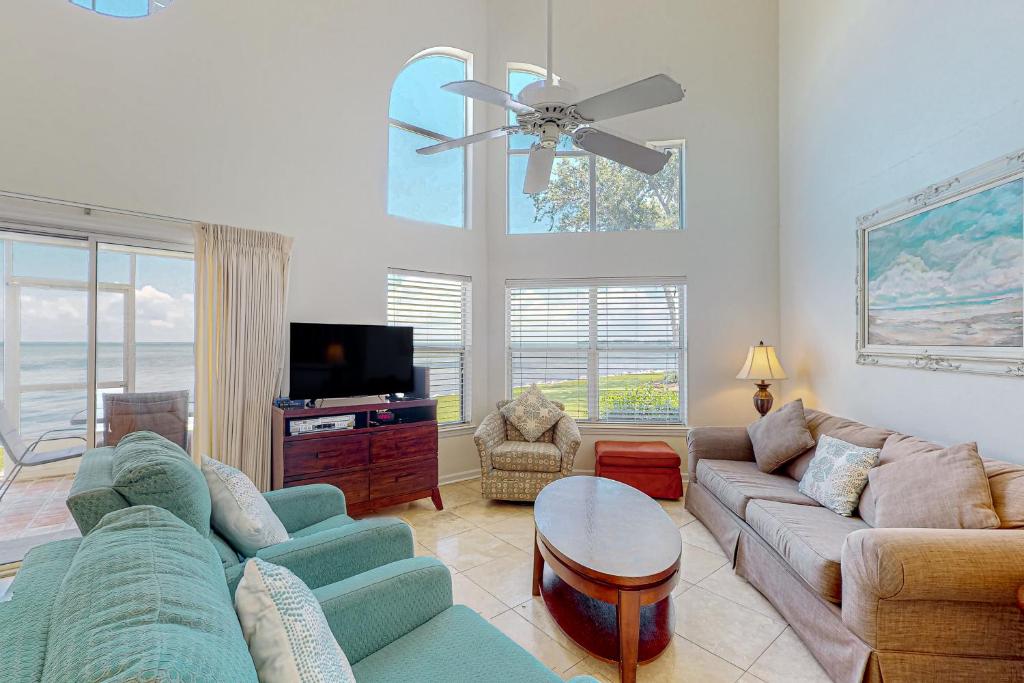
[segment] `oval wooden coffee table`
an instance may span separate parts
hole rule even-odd
[[[554,482],[543,488],[535,503],[536,528],[533,579],[533,595],[542,595],[549,612],[565,633],[588,652],[607,661],[618,661],[622,683],[635,682],[637,664],[654,659],[671,643],[674,617],[670,594],[678,581],[682,541],[677,528],[656,501],[634,488],[610,479],[574,475]]]

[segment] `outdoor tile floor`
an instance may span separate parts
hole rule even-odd
[[[27,550],[41,543],[78,535],[77,527],[66,506],[65,501],[74,479],[73,475],[38,479],[17,479],[0,503],[0,564],[20,560]]]
[[[542,599],[531,596],[533,533],[532,504],[481,500],[478,479],[441,487],[445,510],[437,513],[427,499],[375,513],[403,517],[414,529],[418,555],[435,555],[452,571],[455,601],[474,609],[562,677],[589,674],[603,681],[618,682],[617,667],[589,656],[562,633],[549,616]],[[639,682],[826,683],[830,680],[785,621],[763,596],[743,579],[735,575],[711,534],[679,502],[661,501],[662,506],[677,525],[683,545],[682,580],[673,595],[676,607],[675,635],[671,646],[656,660],[639,668]]]

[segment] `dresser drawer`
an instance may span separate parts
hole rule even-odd
[[[436,458],[437,454],[437,429],[434,423],[427,425],[417,426],[376,433],[371,436],[370,449],[372,463],[378,463],[411,459]]]
[[[373,499],[398,495],[437,487],[438,477],[438,465],[436,457],[431,459],[412,461],[379,467],[372,470],[370,474],[370,494]]]
[[[285,482],[285,488],[289,487],[313,484],[330,484],[340,489],[345,493],[346,506],[350,507],[354,504],[365,502],[369,500],[369,471],[364,469],[352,472],[329,474],[310,478],[289,480]]]
[[[370,448],[368,435],[348,435],[306,440],[290,443],[285,445],[284,478],[300,477],[326,472],[368,465]]]

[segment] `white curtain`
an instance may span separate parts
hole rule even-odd
[[[263,491],[270,487],[270,444],[272,400],[279,394],[282,377],[288,277],[292,238],[279,234],[201,223],[195,225],[196,308],[196,396],[192,456],[199,461],[204,454],[242,470]]]

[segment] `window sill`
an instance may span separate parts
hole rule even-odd
[[[582,435],[609,436],[615,435],[628,436],[652,436],[685,437],[689,429],[686,425],[646,424],[603,423],[595,423],[577,422]]]
[[[439,426],[438,431],[439,438],[456,437],[458,436],[471,435],[476,431],[477,426],[470,423],[466,423],[462,424],[454,424],[442,426]]]

